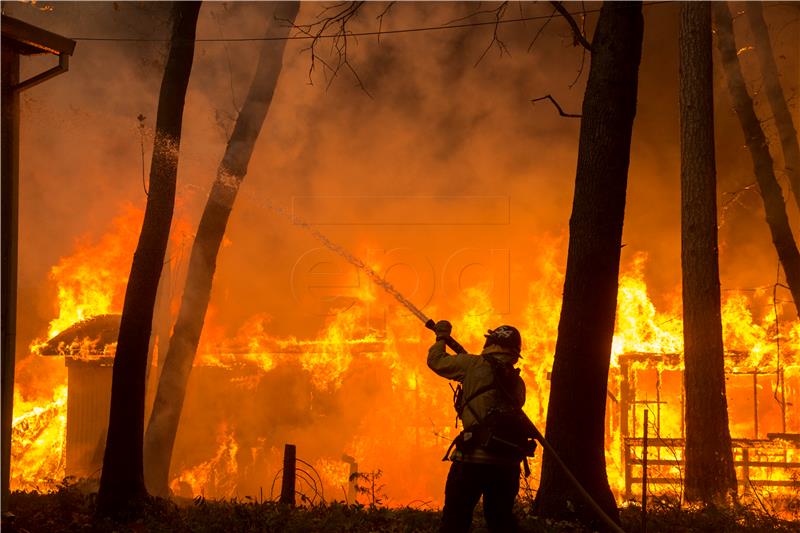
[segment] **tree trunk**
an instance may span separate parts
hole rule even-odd
[[[746,144],[753,160],[754,170],[764,204],[766,219],[770,229],[773,241],[795,304],[796,310],[800,310],[800,255],[791,230],[781,189],[776,179],[772,160],[765,135],[755,112],[753,102],[747,91],[738,58],[730,11],[726,2],[715,2],[714,7],[714,17],[717,33],[717,42],[734,108],[743,130]]]
[[[188,381],[199,341],[210,297],[218,252],[239,187],[245,175],[257,139],[272,99],[280,72],[286,40],[264,42],[250,89],[236,122],[203,213],[192,248],[185,287],[178,316],[163,365],[145,440],[146,475],[148,488],[156,495],[168,495],[169,468]],[[293,22],[299,8],[299,2],[284,2],[276,8],[276,17]],[[287,37],[290,29],[286,23],[279,23],[269,34],[274,37]]]
[[[546,428],[548,440],[585,488],[610,517],[618,521],[618,511],[608,483],[605,461],[604,424],[608,374],[616,308],[620,254],[632,130],[636,109],[638,75],[643,33],[641,2],[604,2],[592,44],[591,65],[583,105],[578,158],[564,291],[552,377]],[[544,452],[540,487],[534,505],[536,512],[546,518],[576,517],[583,522],[601,528],[600,522],[550,456]]]
[[[684,2],[681,7],[679,36],[681,163],[682,258],[685,381],[686,397],[685,497],[687,501],[697,501],[709,504],[724,501],[726,496],[736,493],[736,478],[733,464],[725,388],[724,361],[720,305],[714,140],[713,83],[711,19],[711,7],[709,2]]]
[[[175,2],[172,12],[174,22],[170,49],[160,91],[150,177],[150,186],[142,229],[134,256],[126,291],[113,370],[110,415],[98,500],[98,511],[103,514],[121,515],[130,511],[137,512],[147,494],[143,474],[144,397],[147,356],[155,299],[169,235],[174,205],[178,161],[185,97],[193,60],[196,25],[200,2]]]
[[[755,47],[769,103],[774,116],[782,148],[785,169],[796,203],[800,208],[800,147],[796,130],[781,85],[767,28],[763,16],[761,2],[746,2],[745,9],[755,40]]]

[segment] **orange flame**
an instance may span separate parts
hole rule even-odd
[[[232,338],[225,338],[214,322],[216,310],[211,307],[195,366],[231,369],[252,377],[223,386],[245,386],[254,391],[259,380],[284,365],[296,365],[308,379],[309,395],[334,405],[346,404],[343,425],[326,425],[327,412],[316,412],[313,402],[307,425],[294,428],[281,438],[306,438],[313,453],[308,458],[315,466],[328,494],[340,494],[347,484],[348,466],[339,459],[344,454],[355,457],[364,472],[383,470],[386,488],[385,503],[398,506],[417,500],[441,504],[441,484],[446,466],[431,461],[419,469],[420,457],[437,458],[455,435],[450,395],[441,379],[426,369],[425,354],[430,338],[414,316],[388,312],[384,330],[371,329],[367,310],[383,296],[375,285],[365,284],[355,291],[356,304],[332,315],[323,328],[310,338],[276,337],[271,332],[271,317],[262,313],[249,318]],[[59,284],[59,315],[51,324],[51,334],[93,314],[118,311],[135,236],[126,228],[135,227],[142,214],[129,210],[96,245],[83,244],[73,256],[62,259],[52,271]],[[554,243],[549,243],[528,273],[527,305],[521,310],[524,358],[519,363],[529,391],[525,410],[543,431],[564,278]],[[632,354],[681,354],[683,343],[679,296],[665,313],[654,307],[643,275],[646,258],[642,253],[621,270],[609,392],[619,396],[621,379],[620,358]],[[280,466],[279,443],[273,442],[238,442],[234,427],[244,427],[231,418],[219,424],[214,444],[198,464],[183,464],[171,482],[172,491],[186,496],[229,497],[237,494],[243,478],[252,477],[268,482]],[[797,379],[796,353],[800,350],[800,323],[775,321],[782,311],[766,313],[759,322],[752,316],[752,300],[745,294],[726,293],[721,309],[728,370],[755,368],[775,370],[779,355],[787,379]],[[53,396],[20,403],[14,446],[17,487],[29,487],[63,473],[64,410],[66,387]],[[508,320],[494,308],[490,286],[477,284],[461,291],[457,314],[450,309],[425,309],[433,316],[452,316],[458,338],[466,347],[481,347],[485,330]],[[619,431],[621,413],[614,413],[619,397],[609,400],[606,458],[610,482],[621,499],[625,489],[625,468],[621,461],[623,438]],[[670,362],[636,363],[638,386],[647,394],[655,394],[655,386],[680,387],[681,358],[675,355]],[[680,437],[681,413],[673,400],[660,408],[648,434],[659,438]],[[258,459],[248,466],[240,464],[242,449]],[[39,441],[51,452],[45,460],[33,450]],[[679,476],[680,466],[664,466],[663,475]],[[766,376],[760,386],[771,393],[778,389]],[[776,479],[789,474],[764,470],[762,474]],[[775,423],[774,409],[761,423]],[[633,409],[634,419],[641,415],[641,405]],[[630,435],[642,435],[639,426]],[[785,457],[797,453],[787,449]]]
[[[75,323],[93,316],[117,312],[121,309],[133,252],[143,218],[143,211],[127,204],[121,215],[112,220],[111,229],[95,243],[90,243],[85,239],[78,243],[78,249],[71,255],[63,258],[52,268],[50,276],[58,284],[58,316],[50,322],[48,337],[52,338],[65,329]]]

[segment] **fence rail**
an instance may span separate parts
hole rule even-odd
[[[767,439],[735,439],[732,443],[733,449],[741,451],[734,454],[734,466],[737,471],[737,483],[747,491],[750,487],[769,488],[800,488],[800,476],[795,475],[793,479],[753,479],[751,469],[758,468],[773,470],[786,470],[800,468],[800,461],[788,457],[790,453],[800,458],[800,447],[797,442],[791,441],[778,442]],[[662,475],[654,477],[650,474],[652,468],[665,466],[682,468],[684,464],[683,453],[686,440],[675,438],[649,438],[647,444],[649,450],[666,449],[677,458],[667,459],[660,458],[661,453],[649,451],[645,466],[648,470],[647,485],[682,485],[683,481],[681,476],[670,477]],[[624,438],[624,451],[625,499],[632,499],[632,486],[643,484],[643,458],[634,453],[637,448],[641,451],[644,444],[644,438]],[[763,459],[764,455],[769,456],[784,456],[773,460]],[[751,461],[750,456],[754,451],[758,457]],[[634,473],[635,467],[639,467],[638,475]],[[765,475],[763,471],[756,475]]]

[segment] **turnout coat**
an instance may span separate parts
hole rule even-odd
[[[463,399],[470,399],[469,406],[464,408],[461,414],[464,430],[468,431],[480,422],[476,417],[484,420],[492,408],[501,408],[508,403],[503,400],[502,393],[496,388],[491,388],[475,396],[475,392],[493,382],[495,378],[491,364],[486,358],[492,358],[501,363],[513,364],[519,356],[497,345],[487,346],[479,356],[465,353],[451,355],[446,353],[445,339],[436,342],[430,347],[427,360],[428,367],[441,377],[461,383],[463,390]],[[480,447],[467,451],[459,450],[456,446],[450,456],[450,460],[468,462],[492,464],[515,464],[521,461],[519,457],[511,457],[494,454]],[[520,407],[524,404],[526,395],[524,381],[520,378],[514,382],[512,389],[507,391]]]

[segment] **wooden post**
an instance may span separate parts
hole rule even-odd
[[[648,416],[649,412],[646,408],[644,411],[643,432],[642,470],[642,522],[641,529],[642,533],[646,533],[647,529],[647,467],[648,445]]]
[[[619,404],[619,424],[620,438],[622,445],[622,456],[621,458],[625,474],[625,495],[626,499],[630,499],[631,495],[629,453],[629,449],[627,445],[627,440],[629,437],[629,410],[630,406],[629,401],[630,390],[629,381],[629,366],[626,359],[620,358],[620,372],[621,376]]]
[[[296,477],[296,446],[292,444],[286,444],[284,454],[282,483],[279,503],[286,504],[293,506],[295,505]]]
[[[744,484],[743,493],[750,493],[750,481],[749,468],[750,464],[749,457],[749,450],[745,444],[742,448],[742,456],[743,470],[742,475]]]
[[[358,463],[352,462],[350,465],[348,488],[348,499],[351,500],[349,503],[353,504],[357,503],[356,480],[355,476],[358,472]]]
[[[629,444],[626,437],[623,437],[623,461],[625,477],[625,499],[628,500],[632,499],[632,476],[633,478],[632,467],[631,448],[631,444]]]
[[[754,439],[758,439],[759,432],[758,409],[758,369],[753,369],[753,396],[754,394],[753,403],[754,425]]]
[[[0,242],[2,266],[0,272],[0,372],[2,384],[0,423],[2,430],[0,457],[0,505],[3,513],[7,512],[10,482],[11,435],[16,347],[16,329],[18,237],[19,155],[20,92],[43,82],[68,70],[69,58],[75,47],[76,42],[2,14],[2,73],[0,77],[2,88],[2,128],[0,182]],[[60,61],[57,66],[21,81],[20,76],[20,55],[45,54],[57,55]]]
[[[10,481],[11,436],[15,364],[16,342],[17,266],[18,194],[19,114],[19,92],[14,89],[19,80],[19,55],[5,40],[2,45],[2,204],[0,211],[2,218],[0,229],[2,233],[2,262],[1,277],[2,307],[0,314],[2,321],[2,344],[0,350],[2,354],[2,454],[0,461],[2,468],[2,493],[0,500],[3,512],[7,512]]]
[[[343,454],[342,457],[342,461],[349,465],[348,488],[346,496],[348,504],[355,504],[357,495],[355,487],[356,487],[356,475],[358,472],[358,464],[353,457]]]

